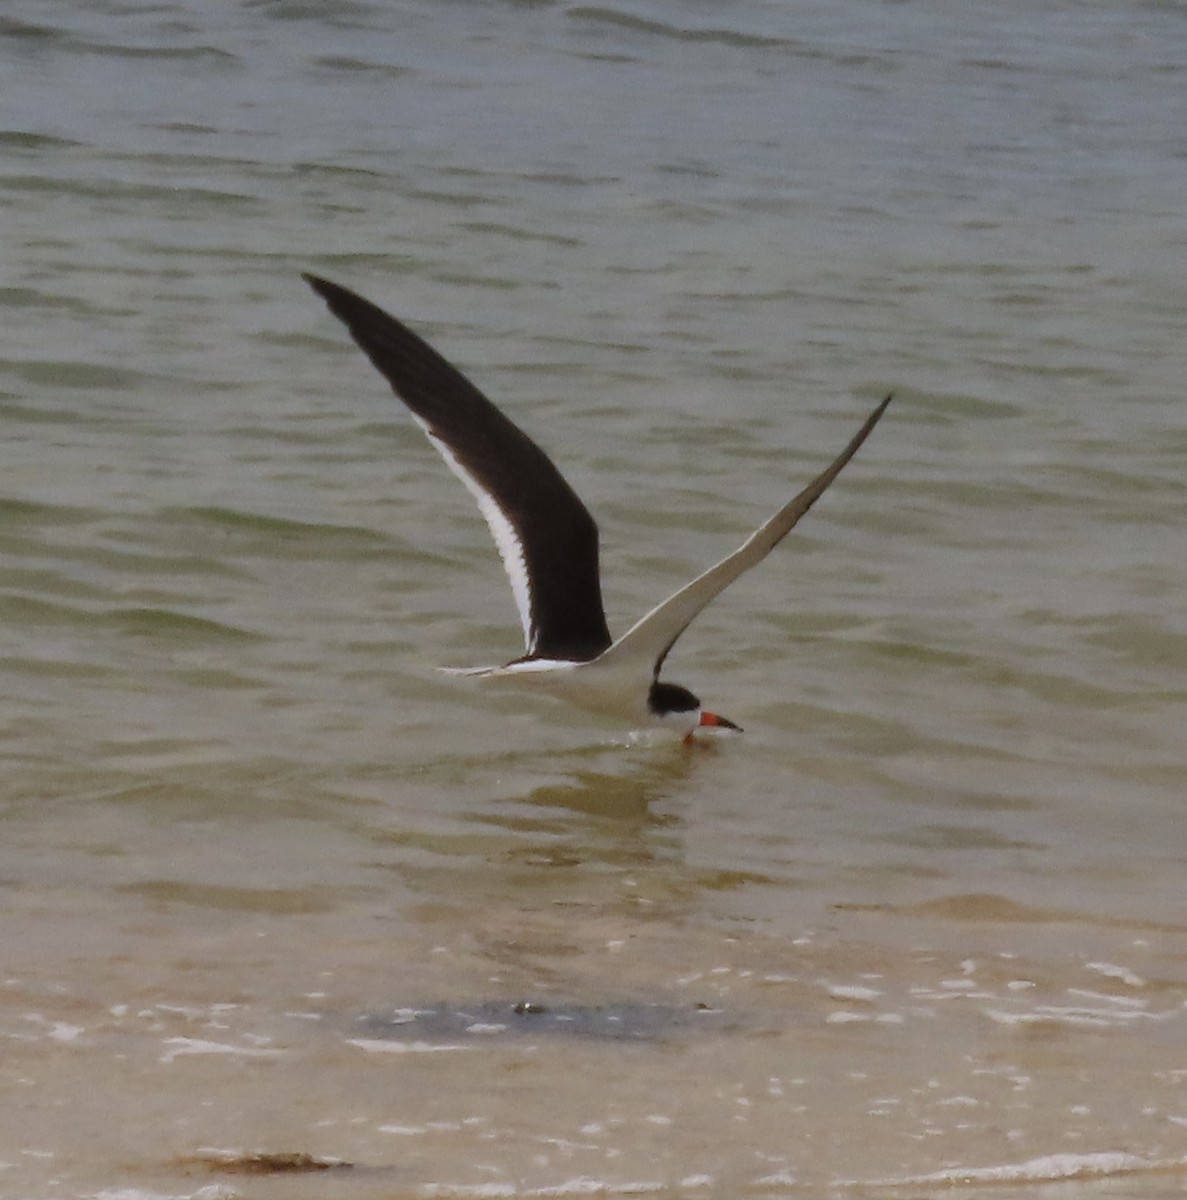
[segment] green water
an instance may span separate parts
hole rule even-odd
[[[1177,7],[1050,4],[960,12],[936,4],[563,6],[19,3],[1,17],[0,194],[6,269],[0,284],[0,754],[0,1197],[583,1194],[737,1195],[962,1188],[1023,1195],[1052,1179],[1104,1195],[1177,1196],[1187,1156],[1185,714],[1184,142],[1179,97],[1187,28]],[[608,616],[617,632],[740,541],[830,459],[886,390],[897,400],[868,445],[789,540],[697,620],[665,669],[748,731],[691,754],[538,700],[489,694],[434,668],[503,661],[521,652],[513,602],[481,518],[366,362],[299,278],[305,269],[352,285],[412,323],[549,450],[600,521]],[[528,998],[553,1005],[721,1009],[725,1024],[627,1046],[594,1038],[374,1044],[357,1019],[404,1006],[491,1007]],[[191,1158],[212,1149],[345,1157],[362,1169],[294,1180],[221,1175]]]

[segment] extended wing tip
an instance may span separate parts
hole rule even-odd
[[[344,286],[309,272],[302,272],[302,277],[326,304],[332,314],[346,325],[357,342],[369,356],[373,354],[363,333],[367,324],[379,321],[395,324],[394,319],[373,304]],[[372,358],[379,371],[386,373],[384,365]]]
[[[310,272],[302,272],[301,276],[312,289],[324,298],[328,300],[331,293],[338,289],[338,285]]]
[[[894,398],[895,392],[891,391],[883,398],[873,411],[869,419],[870,425],[877,422]]]
[[[885,396],[865,420],[844,451],[820,479],[827,480],[826,487],[861,446],[880,420],[895,395],[893,391]]]

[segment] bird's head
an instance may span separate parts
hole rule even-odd
[[[696,729],[703,727],[716,727],[741,732],[741,726],[717,714],[704,710],[698,697],[681,685],[657,681],[652,682],[648,695],[647,703],[649,711],[657,721],[665,726],[681,730],[690,738]]]

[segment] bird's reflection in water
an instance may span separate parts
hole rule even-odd
[[[597,869],[679,861],[682,855],[683,819],[670,801],[680,793],[681,786],[695,770],[698,754],[677,743],[667,743],[630,752],[600,750],[541,764],[547,777],[470,815],[471,820],[514,837],[501,856],[505,863]]]
[[[603,745],[547,754],[507,754],[481,764],[481,777],[495,794],[457,810],[444,828],[401,834],[401,854],[391,865],[418,900],[402,914],[451,956],[453,967],[464,967],[468,1002],[544,998],[551,1003],[656,1001],[655,982],[671,973],[650,954],[635,955],[634,948],[657,940],[678,947],[668,931],[691,922],[723,885],[719,864],[689,861],[685,842],[689,826],[683,811],[701,765],[712,762],[713,750],[691,750],[677,742],[633,747]],[[471,775],[464,785],[469,796],[476,795]]]
[[[683,919],[722,884],[712,863],[689,864],[686,852],[686,819],[681,810],[700,766],[712,760],[713,750],[691,749],[677,742],[633,747],[603,745],[547,754],[510,754],[485,760],[480,768],[492,794],[461,809],[442,827],[389,833],[384,841],[400,840],[403,851],[391,866],[420,899],[412,916],[433,926],[438,937],[480,937],[505,966],[509,959],[567,956],[588,944],[605,945],[642,921]],[[474,796],[473,777],[466,779],[466,792]]]

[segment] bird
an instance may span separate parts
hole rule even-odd
[[[707,709],[689,688],[659,678],[668,653],[693,620],[732,582],[767,557],[836,478],[874,429],[894,395],[886,395],[831,464],[777,511],[738,548],[647,613],[616,641],[611,635],[602,603],[597,522],[547,454],[456,368],[401,321],[346,287],[306,272],[303,277],[387,381],[448,466],[472,494],[490,530],[508,576],[524,634],[524,654],[500,666],[443,669],[452,674],[527,684],[589,712],[629,723],[632,729],[660,726],[682,735],[689,744],[703,730],[742,730],[736,723]]]

